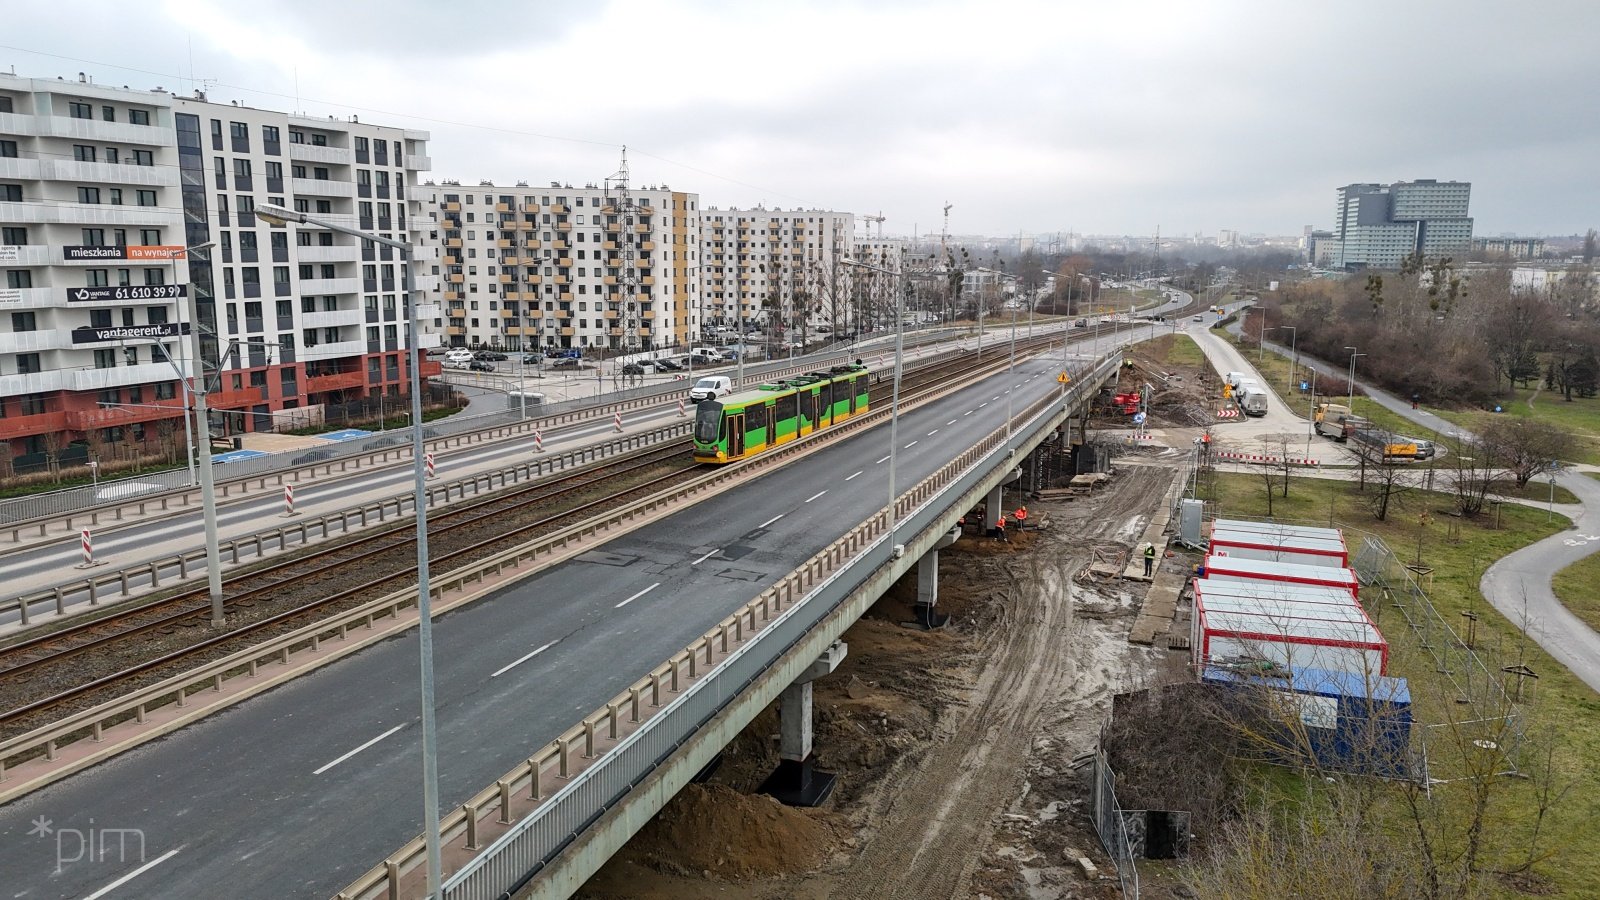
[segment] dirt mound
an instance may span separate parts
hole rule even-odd
[[[767,795],[741,793],[722,784],[688,785],[627,845],[624,854],[628,861],[665,873],[729,879],[741,879],[807,872],[820,867],[839,842],[835,813],[787,807]]]

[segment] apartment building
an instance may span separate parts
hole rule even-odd
[[[423,184],[415,191],[423,209],[435,217],[443,255],[429,271],[443,281],[442,308],[436,324],[450,346],[481,346],[510,350],[603,348],[622,352],[684,346],[699,322],[700,286],[697,276],[700,233],[699,195],[657,186],[633,189],[591,184],[578,189],[568,185],[498,187],[487,181],[471,187],[448,182]]]
[[[429,273],[438,253],[425,245],[432,221],[407,216],[407,191],[428,166],[425,132],[287,114],[91,83],[0,75],[0,264],[0,437],[18,458],[39,456],[78,443],[148,443],[182,433],[178,370],[195,373],[182,336],[198,326],[211,389],[212,431],[223,435],[270,428],[281,412],[405,390],[407,352],[406,303],[395,251],[316,229],[267,225],[253,214],[257,202],[271,202],[390,237],[420,239],[413,289],[425,295],[439,286]]]
[[[849,320],[854,285],[861,276],[842,263],[855,249],[855,215],[825,210],[740,209],[709,207],[701,213],[701,284],[705,303],[702,327],[781,323],[793,328],[803,319],[812,323]]]
[[[1473,221],[1468,215],[1470,183],[1421,179],[1390,184],[1353,184],[1339,188],[1333,239],[1338,243],[1332,264],[1339,268],[1397,268],[1405,258],[1418,253],[1430,258],[1452,255],[1462,259],[1471,250]]]

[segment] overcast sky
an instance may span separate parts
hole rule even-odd
[[[7,16],[0,58],[19,74],[176,89],[211,79],[210,99],[428,129],[435,179],[584,183],[612,175],[626,143],[635,185],[661,183],[700,194],[703,205],[809,207],[884,214],[886,233],[937,232],[944,202],[950,202],[952,233],[1081,232],[1171,235],[1227,229],[1282,234],[1331,225],[1336,186],[1429,177],[1471,181],[1476,233],[1569,234],[1600,224],[1600,2],[1354,1],[1335,3],[1185,2],[738,2],[492,2],[273,0],[220,4],[159,0],[140,4],[76,2],[56,14]]]

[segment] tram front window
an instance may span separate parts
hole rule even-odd
[[[721,404],[713,400],[706,400],[699,403],[696,408],[696,418],[694,430],[694,437],[697,442],[703,444],[712,444],[717,441],[723,410]]]

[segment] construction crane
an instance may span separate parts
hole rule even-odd
[[[871,239],[871,227],[872,223],[876,223],[878,227],[878,232],[877,237],[881,240],[883,236],[882,229],[883,224],[887,219],[880,213],[876,215],[867,214],[862,216],[863,220],[867,223],[867,237]]]
[[[618,223],[616,249],[608,260],[608,267],[621,267],[617,279],[620,290],[620,301],[614,291],[611,299],[613,311],[618,312],[623,332],[619,346],[624,351],[637,351],[639,346],[640,316],[638,273],[638,235],[635,229],[637,209],[629,188],[629,169],[624,145],[619,171],[604,181],[605,204],[604,211]]]

